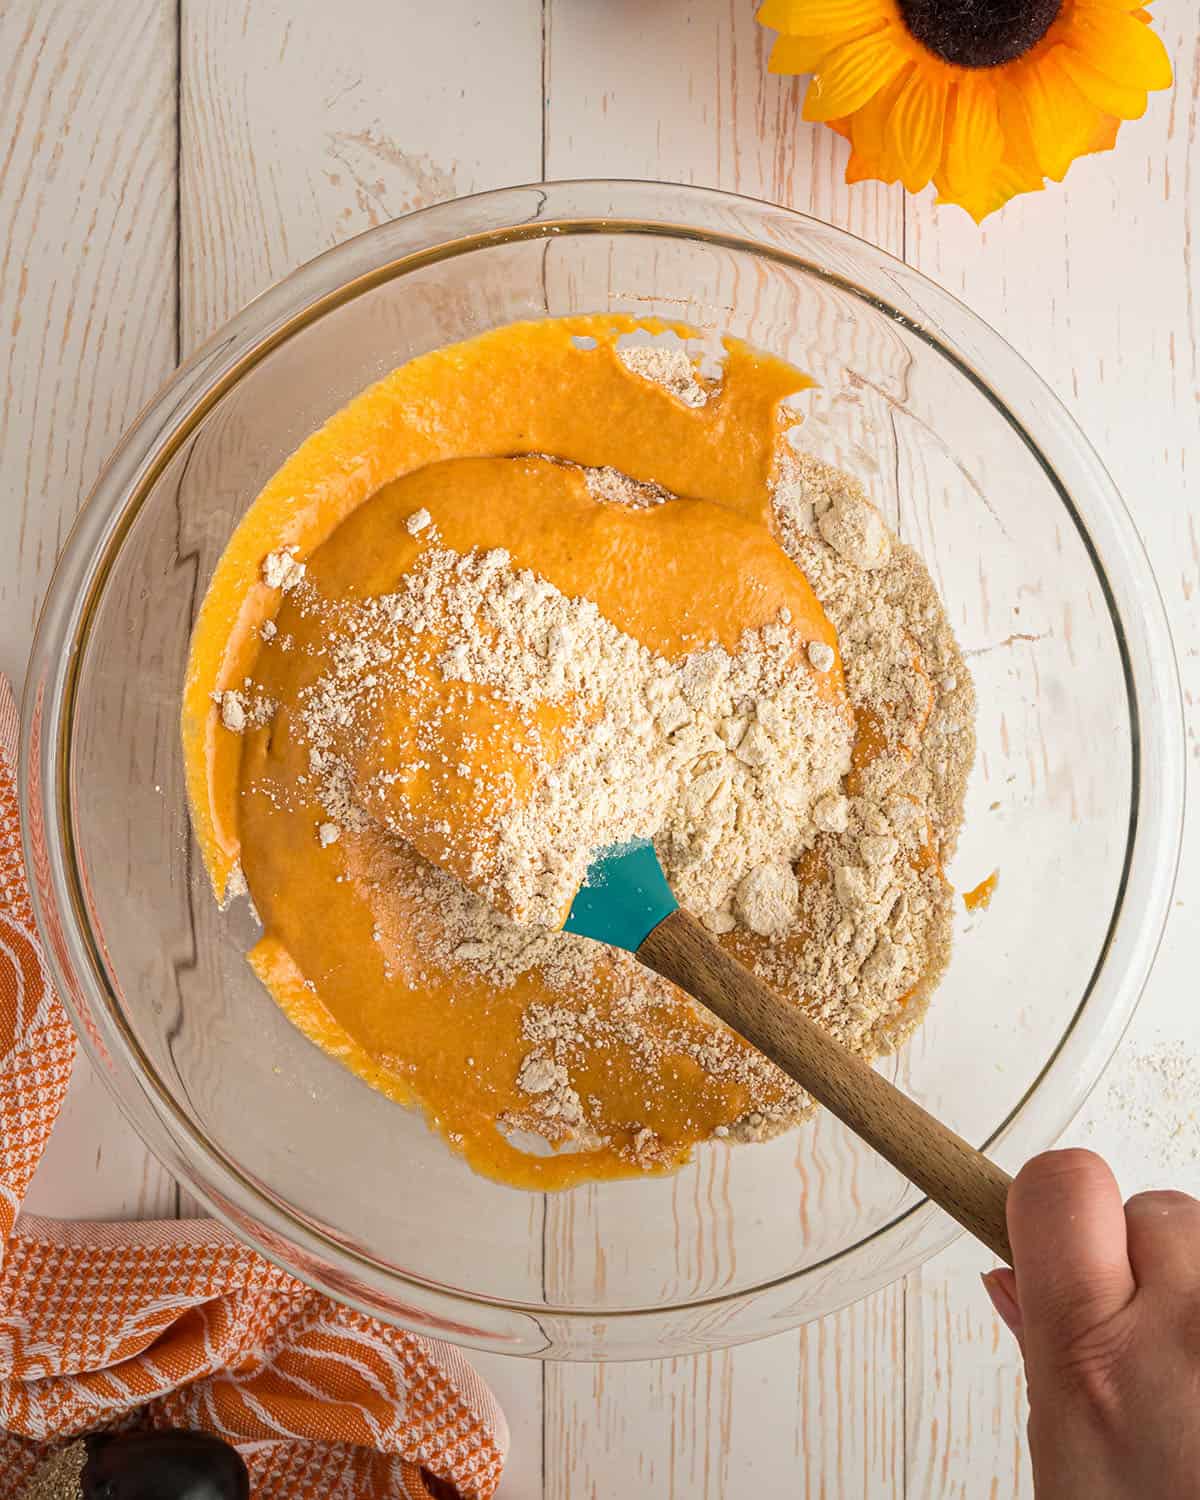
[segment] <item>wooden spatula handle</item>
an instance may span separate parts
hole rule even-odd
[[[1004,1209],[1011,1180],[1001,1169],[796,1010],[722,948],[690,914],[679,909],[658,924],[637,950],[639,960],[692,995],[790,1076],[1005,1262],[1012,1263]]]

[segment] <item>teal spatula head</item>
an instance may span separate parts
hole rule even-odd
[[[679,906],[671,892],[650,839],[636,839],[597,850],[562,929],[635,953],[649,933]]]

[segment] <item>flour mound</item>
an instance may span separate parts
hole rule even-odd
[[[394,594],[356,605],[341,620],[330,669],[306,693],[304,722],[317,755],[329,818],[344,823],[348,790],[362,817],[375,816],[377,786],[356,786],[344,746],[375,737],[379,711],[395,681],[417,696],[432,658],[441,681],[498,695],[516,717],[522,758],[533,763],[533,793],[517,798],[506,765],[465,767],[497,814],[486,828],[444,824],[473,890],[520,922],[557,928],[585,875],[593,849],[639,836],[653,837],[678,898],[705,913],[730,908],[740,881],[760,867],[796,860],[817,835],[814,807],[838,790],[850,764],[852,722],[839,706],[818,695],[800,635],[780,622],[744,635],[733,653],[711,645],[672,663],[608,622],[591,600],[568,597],[497,549],[465,555],[435,547],[422,555]],[[424,755],[431,761],[448,753],[438,735],[444,705],[432,697],[416,711],[427,728]],[[548,743],[537,714],[547,705],[563,711],[567,720],[563,751]]]

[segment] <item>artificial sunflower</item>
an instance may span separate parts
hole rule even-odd
[[[1076,157],[1113,147],[1121,121],[1142,116],[1149,91],[1170,87],[1171,63],[1140,0],[765,0],[757,20],[780,32],[769,58],[772,73],[813,74],[804,105],[805,119],[827,123],[852,143],[845,180],[899,181],[912,193],[934,181],[941,201],[961,204],[978,222],[1019,193],[1040,190],[1046,177],[1060,182]]]

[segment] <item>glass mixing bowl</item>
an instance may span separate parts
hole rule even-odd
[[[309,263],[250,305],[179,371],[121,444],[82,514],[57,571],[39,628],[26,697],[22,795],[37,914],[55,978],[92,1056],[137,1130],[174,1175],[247,1241],[307,1281],[390,1320],[467,1344],[542,1357],[625,1358],[698,1350],[776,1332],[834,1309],[911,1270],[954,1237],[953,1224],[828,1116],[762,1146],[706,1145],[677,1176],[596,1185],[542,1197],[475,1177],[422,1122],[364,1085],[291,1028],[242,959],[255,931],[243,906],[219,913],[189,831],[177,723],[189,633],[213,565],[254,494],[299,442],[360,389],[409,357],[512,320],[607,310],[666,317],[730,332],[811,372],[819,386],[800,399],[807,447],[860,476],[899,532],[928,560],[979,686],[979,753],[953,878],[967,888],[998,867],[1001,882],[989,910],[961,914],[953,963],[913,1044],[881,1066],[929,1109],[1011,1169],[1061,1131],[1110,1057],[1145,982],[1167,909],[1180,836],[1183,756],[1179,692],[1164,612],[1138,538],[1109,477],[1061,404],[992,330],[920,274],[842,232],[781,208],[704,190],[639,183],[584,182],[521,187],[445,204],[379,227]]]

